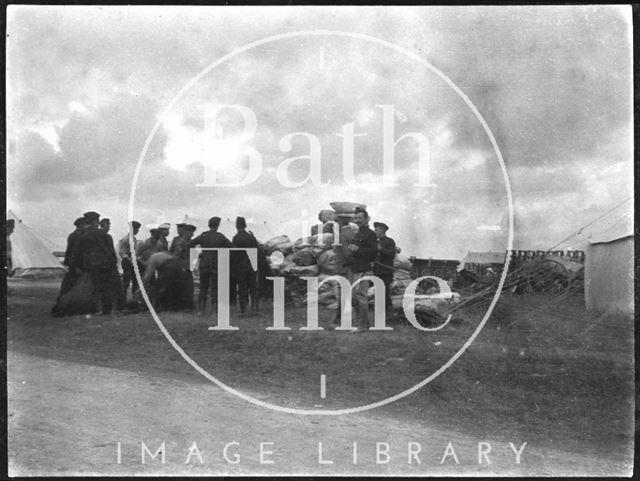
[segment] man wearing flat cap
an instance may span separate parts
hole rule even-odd
[[[214,313],[218,301],[217,294],[218,258],[217,251],[201,251],[199,258],[199,270],[200,282],[198,302],[198,315],[203,315],[206,311],[206,304],[209,289],[211,289],[212,308]],[[220,217],[215,216],[209,219],[208,224],[209,230],[201,234],[190,241],[189,245],[190,249],[199,246],[203,248],[229,248],[233,247],[231,241],[222,234],[217,231],[221,221]]]
[[[132,295],[138,290],[138,283],[134,270],[131,251],[133,250],[130,242],[130,234],[129,232],[118,241],[118,253],[121,260],[121,266],[123,271],[122,278],[122,289],[125,302],[126,303],[128,287],[131,283]],[[132,221],[129,226],[131,232],[133,237],[133,249],[134,251],[140,243],[135,236],[137,235],[141,226],[141,223],[136,221]],[[138,267],[142,275],[144,272],[144,267],[138,262]]]
[[[393,264],[396,253],[396,245],[394,240],[386,235],[389,228],[385,223],[379,222],[373,222],[374,229],[377,239],[377,256],[375,261],[373,270],[374,274],[382,280],[385,286],[385,303],[388,316],[392,311],[391,288],[394,272]]]
[[[251,297],[252,314],[257,314],[258,310],[258,304],[256,288],[256,271],[252,266],[246,251],[231,251],[231,271],[238,284],[238,295],[241,315],[245,315],[249,296]],[[254,235],[246,230],[247,225],[244,217],[237,217],[235,222],[237,233],[232,240],[234,247],[243,248],[258,248],[258,243]]]
[[[113,267],[117,261],[112,241],[109,235],[98,227],[100,215],[95,212],[91,211],[83,214],[88,226],[80,232],[77,247],[71,254],[71,263],[79,274],[84,272],[90,274],[93,286],[96,305],[100,304],[103,314],[110,314],[114,303],[117,299],[116,284],[113,278]]]

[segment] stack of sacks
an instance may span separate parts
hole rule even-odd
[[[270,266],[274,273],[292,277],[300,277],[317,276],[322,273],[331,275],[337,273],[337,267],[349,253],[345,246],[352,241],[359,228],[351,222],[347,225],[340,228],[340,245],[334,246],[333,221],[337,220],[338,216],[353,216],[357,207],[366,209],[366,205],[352,202],[331,202],[333,210],[323,209],[318,214],[319,222],[325,223],[320,234],[318,225],[312,226],[311,235],[292,242],[287,235],[276,236],[263,244]]]
[[[262,245],[263,248],[271,269],[276,274],[280,273],[287,265],[286,257],[292,253],[293,249],[293,244],[287,235],[280,235],[269,240]]]
[[[323,225],[322,233],[331,232],[332,224],[325,224],[337,220],[337,213],[332,210],[321,210],[318,215],[319,222],[321,222],[326,225]],[[317,235],[319,226],[320,225],[316,224],[311,227],[311,235]]]
[[[263,245],[266,255],[271,255],[275,251],[281,252],[285,255],[291,253],[293,249],[293,245],[290,239],[287,235],[282,235],[273,238],[264,243]]]
[[[314,277],[319,276],[320,281],[330,275],[339,274],[345,274],[343,267],[344,261],[349,252],[345,245],[351,242],[358,231],[358,227],[352,222],[340,228],[339,241],[341,245],[334,245],[333,223],[340,216],[354,217],[356,206],[366,209],[366,205],[352,202],[334,202],[330,204],[333,210],[321,210],[318,214],[318,222],[324,223],[321,230],[317,224],[311,227],[311,235],[292,242],[288,236],[282,235],[273,238],[263,244],[271,268],[274,274],[285,276],[292,280],[287,285],[287,290],[296,300],[306,295],[306,283],[296,281],[301,277]],[[322,285],[320,291],[319,303],[328,307],[336,303],[333,291],[333,282]]]
[[[393,265],[394,271],[393,283],[404,283],[404,281],[411,281],[411,271],[412,265],[410,260],[403,256],[396,254]],[[405,287],[409,284],[406,282]],[[392,290],[394,288],[392,283]]]
[[[326,308],[333,309],[337,309],[337,301],[335,296],[334,287],[337,283],[336,281],[329,281],[323,284],[320,283],[330,276],[326,274],[320,274],[318,277],[319,288],[317,293],[309,292],[304,302],[310,302],[314,298],[318,305]]]

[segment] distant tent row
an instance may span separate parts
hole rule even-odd
[[[13,219],[15,224],[14,230],[10,237],[13,269],[13,278],[58,278],[63,277],[66,271],[60,262],[42,240],[37,237],[11,210],[7,215],[7,219]]]

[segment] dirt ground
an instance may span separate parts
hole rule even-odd
[[[543,308],[549,299],[517,299],[504,303],[467,352],[442,376],[412,395],[387,406],[355,414],[336,416],[300,416],[272,411],[238,399],[202,377],[173,350],[148,313],[115,318],[100,315],[53,319],[48,313],[57,292],[58,281],[9,282],[7,340],[9,475],[283,474],[566,475],[630,475],[633,457],[634,411],[633,325],[629,319],[600,319],[584,312],[578,299],[570,299],[552,310]],[[388,333],[301,332],[298,328],[304,311],[290,309],[286,319],[293,330],[283,333],[264,331],[270,319],[266,312],[261,318],[232,319],[242,329],[236,333],[215,333],[205,329],[212,321],[185,314],[160,315],[168,330],[191,357],[224,382],[260,400],[298,408],[341,408],[376,401],[410,387],[442,364],[464,342],[479,320],[478,313],[465,313],[463,323],[426,336],[403,325]],[[327,376],[327,398],[320,399],[318,383],[321,372]],[[164,460],[142,453],[145,447],[154,454],[164,441]],[[526,443],[517,465],[515,452]],[[479,449],[489,453],[479,461]]]

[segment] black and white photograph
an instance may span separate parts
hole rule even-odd
[[[343,6],[10,5],[5,9],[6,199],[6,370],[7,476],[361,476],[632,477],[634,469],[635,387],[633,6],[632,5]]]

